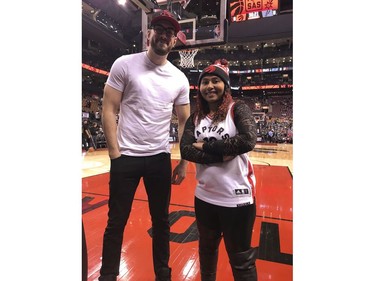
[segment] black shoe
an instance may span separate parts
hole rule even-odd
[[[108,275],[100,276],[98,280],[99,281],[115,281],[117,280],[117,276],[115,275],[114,275],[110,274],[112,275]]]
[[[171,268],[163,268],[159,270],[158,271],[156,275],[155,281],[171,281]]]

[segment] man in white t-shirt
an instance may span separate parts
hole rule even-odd
[[[171,184],[180,184],[186,175],[187,161],[181,160],[172,173],[169,140],[170,125],[173,107],[174,107],[178,118],[179,136],[181,136],[187,119],[190,113],[189,92],[189,83],[185,74],[167,60],[167,56],[177,41],[177,34],[181,29],[179,24],[168,11],[163,11],[152,19],[147,35],[148,46],[147,51],[119,57],[112,65],[108,79],[104,88],[102,122],[111,161],[110,174],[110,187],[108,220],[103,239],[102,265],[100,273],[99,281],[116,281],[119,270],[124,229],[130,214],[133,199],[140,180],[142,177],[147,192],[152,225],[152,243],[153,263],[156,281],[171,281],[171,269],[168,264],[170,253],[169,239],[170,229],[168,218],[171,192]],[[117,113],[119,117],[117,125],[116,118]]]

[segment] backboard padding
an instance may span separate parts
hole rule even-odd
[[[228,0],[208,0],[204,1],[200,0],[180,1],[165,1],[159,0],[158,4],[161,10],[169,10],[181,24],[181,31],[185,34],[187,41],[185,45],[184,45],[179,41],[173,49],[175,51],[185,49],[189,49],[207,46],[221,45],[227,43],[228,39],[227,1]],[[153,13],[151,13],[142,18],[142,30],[143,34],[147,34],[147,29]],[[142,45],[144,49],[146,48],[145,35]]]

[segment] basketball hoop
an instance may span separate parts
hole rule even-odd
[[[194,66],[194,58],[197,53],[199,49],[184,49],[186,50],[181,50],[179,51],[180,57],[180,66],[183,68],[193,68]]]

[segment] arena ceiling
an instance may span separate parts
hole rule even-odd
[[[122,6],[117,3],[117,0],[94,0],[86,1],[82,2],[102,11],[118,23],[123,31],[124,39],[121,40],[103,27],[99,26],[88,18],[83,16],[82,19],[82,36],[94,40],[112,48],[128,48],[135,44],[141,44],[141,17],[142,9],[133,2],[144,2],[144,0],[128,1]],[[291,42],[293,37],[293,16],[291,11],[273,17],[265,18],[258,20],[252,20],[244,22],[235,22],[230,24],[228,30],[228,45],[245,44],[259,44],[259,42],[268,42],[275,41],[283,43]],[[152,2],[155,0],[145,0]]]
[[[135,49],[141,50],[141,17],[142,9],[133,4],[130,0],[123,7],[118,5],[116,0],[90,0],[90,2],[82,2],[82,8],[86,10],[86,14],[82,12],[82,37],[93,40],[101,44],[102,49],[107,47],[111,54],[128,49],[133,48],[138,45]],[[275,60],[292,59],[293,29],[293,15],[291,11],[276,16],[236,23],[236,22],[230,24],[228,30],[228,42],[224,45],[216,46],[217,49],[235,54],[237,50],[241,49],[246,50],[253,50],[259,47],[259,45],[275,44],[280,45],[289,45],[290,53],[287,57],[281,57],[275,53]],[[124,35],[123,39],[91,19],[90,18],[90,5],[96,9],[99,9],[119,24]],[[83,69],[83,80],[89,80],[85,83],[92,81],[93,88],[103,88],[104,82],[104,76],[87,71]],[[196,65],[207,65],[210,63],[209,58],[204,55],[204,50],[201,51],[202,56],[196,55]],[[172,52],[169,59],[174,60],[178,60],[179,56],[177,52]],[[259,59],[252,61],[246,61],[246,63],[258,64]],[[235,65],[241,62],[230,61],[231,65]],[[137,1],[146,1],[144,0],[134,0]]]

